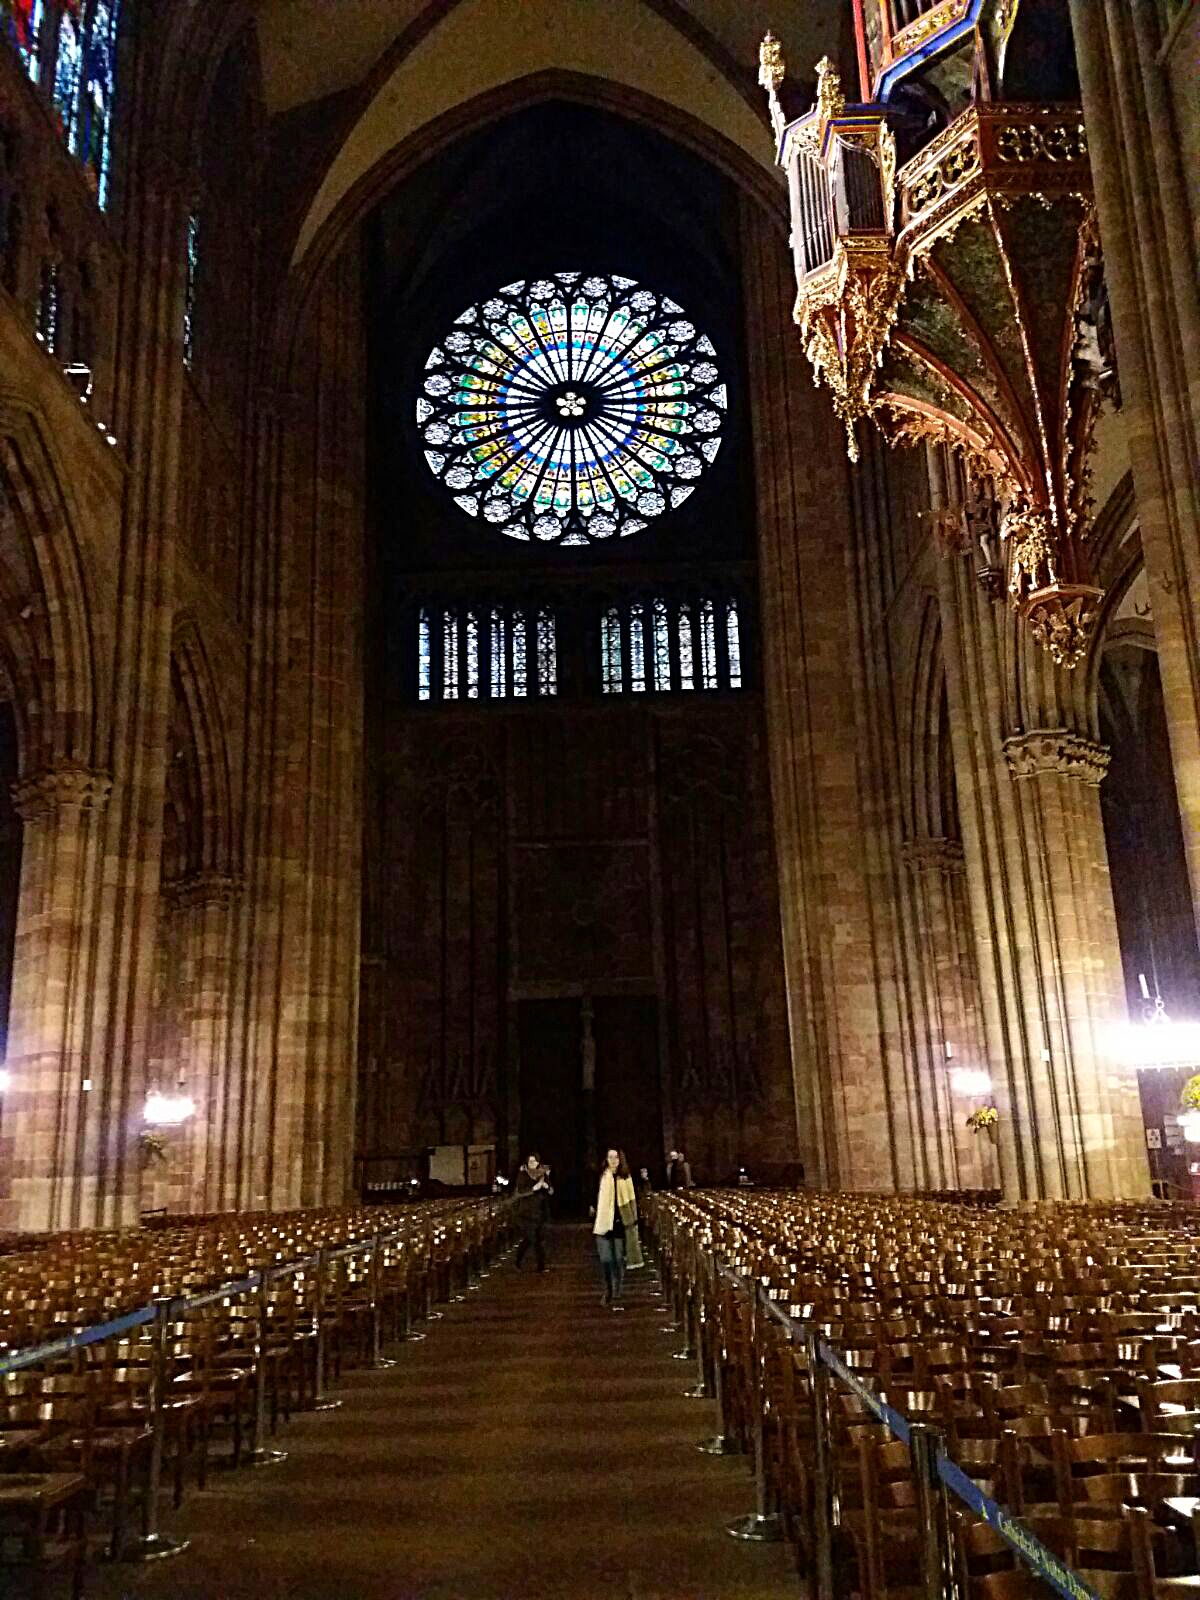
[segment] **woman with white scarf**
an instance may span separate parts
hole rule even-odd
[[[608,1150],[600,1171],[593,1232],[605,1283],[602,1303],[615,1311],[624,1309],[621,1302],[626,1264],[626,1230],[636,1231],[637,1217],[636,1195],[630,1170],[623,1152],[614,1148]]]

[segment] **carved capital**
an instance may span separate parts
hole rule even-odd
[[[162,892],[173,906],[182,909],[190,909],[230,905],[239,897],[244,886],[244,880],[237,875],[210,870],[196,872],[164,884]]]
[[[108,774],[79,765],[70,764],[40,772],[18,780],[11,789],[14,806],[23,821],[29,822],[71,811],[100,810],[106,804],[113,782]]]
[[[915,872],[938,872],[950,875],[964,873],[965,867],[963,847],[959,841],[943,837],[929,837],[905,840],[901,847],[901,856],[907,866]]]
[[[1075,778],[1091,786],[1099,786],[1110,763],[1110,753],[1106,746],[1067,730],[1035,730],[1007,738],[1002,745],[1012,778],[1020,779],[1053,774]]]

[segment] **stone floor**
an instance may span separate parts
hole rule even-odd
[[[399,1349],[399,1364],[387,1373],[350,1373],[339,1387],[341,1410],[297,1418],[277,1439],[289,1456],[280,1466],[215,1476],[165,1527],[193,1541],[184,1555],[146,1567],[104,1568],[88,1587],[95,1600],[459,1600],[575,1600],[781,1600],[802,1594],[787,1546],[744,1546],[727,1537],[723,1524],[752,1507],[752,1484],[744,1458],[710,1458],[693,1448],[715,1423],[712,1404],[682,1397],[695,1369],[668,1358],[679,1342],[659,1331],[665,1317],[644,1272],[632,1275],[623,1315],[601,1309],[587,1230],[566,1227],[554,1233],[551,1270],[542,1277],[504,1262],[465,1303],[449,1307],[426,1341]]]

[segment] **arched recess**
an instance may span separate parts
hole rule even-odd
[[[20,771],[23,777],[67,766],[93,768],[105,747],[106,723],[97,677],[92,600],[77,532],[79,518],[69,475],[60,470],[53,444],[33,411],[11,398],[0,396],[0,592],[7,604],[2,649],[13,690],[24,704],[15,707],[21,739]]]
[[[176,621],[172,650],[172,708],[170,725],[171,749],[168,762],[168,797],[174,792],[181,816],[187,818],[179,875],[232,874],[235,869],[235,818],[230,753],[224,714],[208,652],[194,618],[184,612]]]

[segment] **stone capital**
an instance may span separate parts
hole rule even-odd
[[[940,872],[948,874],[960,874],[965,871],[964,850],[959,841],[943,837],[925,837],[905,840],[901,846],[901,856],[907,866],[915,872]]]
[[[1110,752],[1104,745],[1065,729],[1039,729],[1012,736],[1004,740],[1003,750],[1013,780],[1018,780],[1050,774],[1073,778],[1093,787],[1101,784],[1110,763]]]
[[[240,897],[245,881],[238,875],[212,870],[195,872],[163,884],[162,893],[172,906],[181,909],[191,909],[231,905]]]
[[[111,790],[112,780],[108,774],[76,764],[65,764],[16,780],[11,789],[14,806],[23,821],[29,822],[65,812],[103,809]]]

